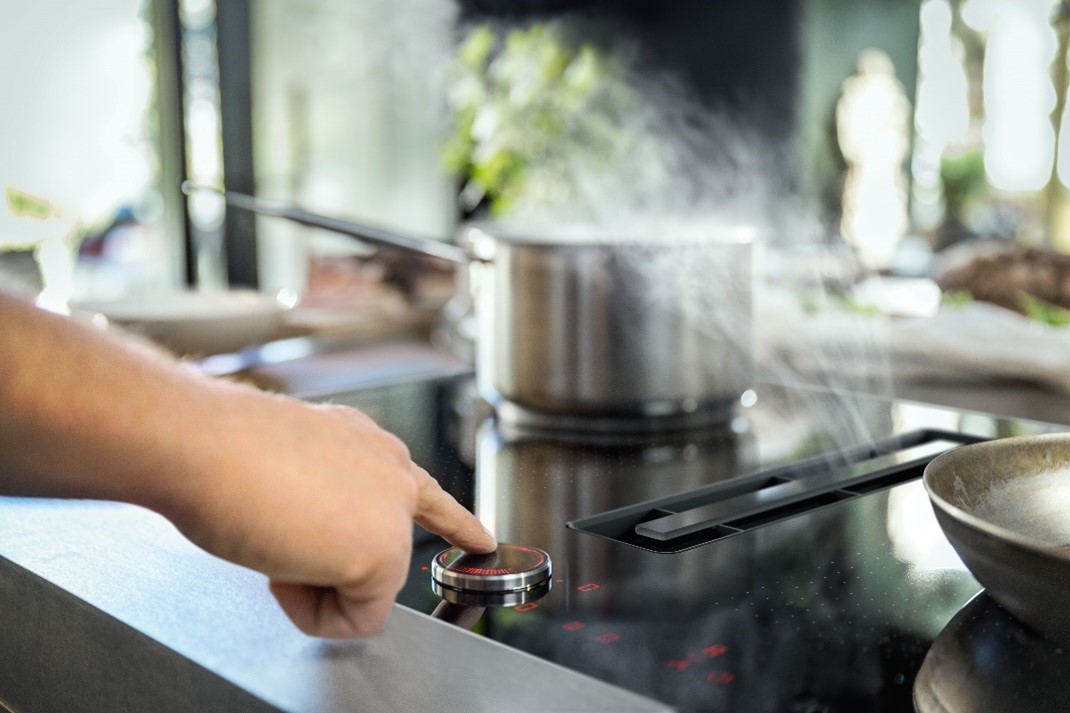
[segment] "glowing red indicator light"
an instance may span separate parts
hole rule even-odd
[[[562,629],[570,632],[577,631],[586,627],[586,623],[579,621],[571,621],[561,626]]]
[[[515,610],[519,612],[524,612],[532,610],[538,608],[538,604],[534,602],[528,602],[514,607]]]
[[[616,633],[612,632],[608,632],[599,636],[595,639],[598,643],[603,644],[610,644],[615,642],[620,639],[620,635]]]
[[[516,549],[524,552],[535,557],[535,563],[533,567],[541,566],[546,560],[545,554],[539,550],[529,547],[515,546]]]
[[[507,568],[496,568],[492,569],[467,566],[454,567],[454,571],[467,574],[480,575],[502,575],[509,574],[510,570]]]
[[[427,566],[423,566],[419,569],[424,572],[429,571],[429,567]]]
[[[722,655],[727,652],[727,646],[717,644],[706,647],[701,651],[709,658],[714,658]]]
[[[681,659],[679,660],[671,660],[667,662],[667,666],[672,669],[678,671],[683,671],[687,669],[690,665],[690,661],[686,659]]]
[[[718,670],[709,672],[706,677],[706,681],[711,684],[721,686],[732,683],[735,679],[735,674],[727,671],[722,671]]]
[[[600,588],[600,585],[596,583],[588,583],[577,587],[577,590],[583,592],[587,592],[595,590]]]

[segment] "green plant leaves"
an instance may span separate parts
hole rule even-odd
[[[489,24],[474,28],[459,45],[450,94],[455,130],[442,147],[443,167],[464,181],[461,197],[470,209],[483,202],[493,216],[508,214],[517,204],[556,205],[578,190],[576,164],[583,164],[585,173],[608,166],[630,141],[622,119],[632,111],[638,101],[625,81],[619,61],[588,43],[577,41],[567,24],[553,20],[497,33]]]

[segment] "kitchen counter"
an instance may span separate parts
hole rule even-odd
[[[165,519],[137,507],[110,503],[0,498],[0,661],[0,708],[16,711],[317,711],[665,711],[664,705],[398,605],[384,634],[366,641],[326,642],[303,636],[286,619],[270,596],[264,576],[207,555],[186,541]],[[942,384],[903,380],[893,385],[898,398],[1014,417],[1070,425],[1070,398],[1030,383]],[[405,410],[386,402],[360,405],[418,450],[427,434],[390,421],[413,407],[407,400]],[[378,363],[413,364],[411,378],[424,376],[429,363],[419,351],[404,351],[405,359],[386,359],[381,349],[347,356],[345,372],[365,358]]]
[[[332,642],[305,637],[289,623],[270,596],[265,577],[208,555],[187,542],[165,519],[140,508],[112,503],[0,498],[0,710],[28,711],[302,711],[578,711],[652,712],[666,709],[643,698],[397,605],[384,634],[364,641]]]
[[[199,363],[208,373],[227,375],[234,374],[264,388],[312,400],[400,381],[470,373],[473,367],[456,356],[420,340],[388,340],[376,343],[347,343],[343,340],[297,338],[274,343],[265,348],[252,348],[240,354],[211,357]],[[879,392],[886,396],[1014,418],[1070,425],[1070,393],[1036,381],[964,376],[956,380],[898,376],[892,371],[887,381],[878,381]],[[241,369],[243,359],[257,365],[253,368]]]
[[[932,381],[897,380],[894,385],[895,395],[901,399],[946,406],[958,409],[1055,424],[1070,425],[1070,395],[1032,382],[1008,380],[980,382],[943,383]]]

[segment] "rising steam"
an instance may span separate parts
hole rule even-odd
[[[870,407],[851,394],[858,391],[891,396],[892,389],[880,318],[843,309],[838,293],[866,274],[835,228],[823,224],[816,206],[797,188],[808,183],[796,170],[791,146],[773,141],[751,129],[746,116],[701,103],[678,78],[637,69],[635,48],[618,38],[606,46],[620,72],[601,81],[614,84],[584,111],[564,116],[564,127],[542,153],[529,157],[524,186],[503,218],[515,233],[542,239],[615,241],[632,240],[652,246],[640,252],[633,272],[651,300],[671,303],[685,320],[708,333],[715,345],[705,362],[708,369],[724,372],[750,368],[748,356],[756,355],[754,378],[766,383],[821,386],[832,395],[798,390],[782,411],[786,421],[819,413],[832,441],[820,445],[827,448],[872,441]],[[740,238],[752,241],[752,261],[735,248],[722,247]],[[696,239],[723,246],[695,252]]]

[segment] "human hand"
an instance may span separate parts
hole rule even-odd
[[[157,507],[191,540],[209,552],[268,574],[272,593],[297,627],[307,634],[329,638],[361,637],[381,631],[397,594],[408,576],[413,521],[469,552],[492,552],[497,544],[476,518],[441,488],[436,480],[412,461],[405,445],[358,410],[336,405],[311,405],[291,399],[220,385],[208,438],[187,452],[190,459],[180,487]]]
[[[359,411],[341,406],[317,406],[197,374],[160,353],[42,311],[0,292],[0,450],[5,456],[0,493],[126,501],[148,507],[168,517],[187,537],[211,553],[267,574],[278,603],[302,631],[321,637],[365,636],[381,630],[408,572],[413,520],[465,550],[491,552],[497,545],[476,518],[443,491],[429,474],[411,461],[406,446]]]

